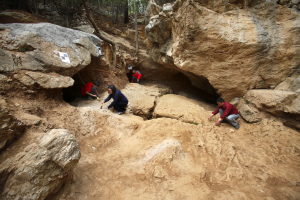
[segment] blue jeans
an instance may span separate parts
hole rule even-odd
[[[233,126],[236,128],[238,126],[239,126],[238,122],[236,121],[239,117],[239,114],[230,114],[232,115],[228,115],[226,118],[228,122],[229,121],[232,125]],[[223,115],[224,111],[221,109],[219,109],[220,117]]]
[[[125,107],[127,106],[128,102],[124,103],[126,102],[118,102],[113,106],[118,112],[122,112],[126,111]]]

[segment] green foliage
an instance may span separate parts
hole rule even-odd
[[[247,100],[245,100],[245,103],[247,104],[251,103]]]
[[[18,52],[26,52],[26,48],[22,47],[21,46],[18,50]]]
[[[193,123],[194,125],[198,125],[198,123],[194,122]]]

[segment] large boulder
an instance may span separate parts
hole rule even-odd
[[[79,143],[71,133],[64,129],[54,129],[42,137],[39,144],[35,143],[28,145],[23,152],[17,154],[14,158],[8,159],[0,165],[0,181],[2,190],[2,198],[5,199],[33,199],[31,200],[45,199],[58,190],[62,186],[68,175],[79,161],[81,154],[79,148]]]
[[[251,122],[258,122],[262,120],[265,113],[269,113],[277,116],[281,118],[285,125],[295,128],[300,129],[300,99],[299,80],[299,76],[295,75],[288,78],[283,82],[277,86],[275,90],[249,90],[239,102],[238,109],[241,115],[246,121]]]
[[[24,123],[23,123],[12,115],[6,108],[6,103],[4,99],[0,98],[0,150],[4,149],[6,145],[7,145],[10,143],[18,136],[24,131],[25,127]]]
[[[37,84],[43,88],[47,89],[56,88],[66,88],[71,86],[74,84],[74,80],[72,78],[65,76],[59,75],[54,73],[50,74],[47,74],[39,72],[32,72],[28,71],[24,73],[19,73],[14,75],[14,78],[21,82],[23,84],[30,87],[31,85],[32,87],[35,83]]]
[[[139,84],[133,83],[129,83],[122,91],[127,98],[128,98],[129,102],[128,107],[130,111],[131,112],[135,115],[137,115],[143,117],[144,119],[148,119],[152,117],[152,113],[154,109],[156,102],[157,98],[163,96],[163,95],[172,93],[171,89],[165,86],[157,84],[150,86],[144,86]]]
[[[157,101],[155,109],[153,115],[157,118],[162,117],[166,117],[180,120],[180,121],[189,123],[197,125],[198,124],[206,124],[207,122],[207,117],[211,115],[211,112],[209,112],[203,108],[200,104],[200,102],[193,100],[189,99],[186,97],[178,95],[172,94],[168,94],[163,96]]]
[[[94,35],[82,32],[47,23],[31,24],[0,24],[0,39],[2,44],[2,48],[0,52],[0,72],[15,72],[21,70],[33,71],[46,73],[51,72],[55,72],[61,75],[73,77],[72,76],[76,73],[91,63],[91,56],[98,57],[99,53],[97,48],[100,44],[101,40]]]
[[[299,104],[297,96],[299,96],[294,92],[289,91],[269,90],[249,90],[244,97],[245,100],[250,103],[255,105],[255,107],[261,110],[264,110],[273,114],[278,115],[286,113],[296,114],[300,114],[300,104]]]
[[[285,6],[281,6],[272,1],[263,1],[247,4],[243,1],[230,1],[231,7],[226,7],[223,1],[176,1],[173,5],[166,4],[162,6],[159,13],[155,12],[149,15],[150,21],[146,28],[147,46],[152,48],[150,53],[155,61],[161,64],[165,63],[171,66],[169,61],[173,62],[173,68],[184,73],[191,81],[193,85],[205,90],[212,86],[220,96],[224,97],[228,101],[235,97],[241,97],[250,89],[257,89],[274,88],[291,74],[292,70],[298,68],[300,61],[299,55],[300,51],[298,34],[300,29],[300,13]],[[215,8],[224,6],[223,12]],[[241,9],[243,6],[250,6],[246,9]]]

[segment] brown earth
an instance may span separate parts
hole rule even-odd
[[[97,101],[79,101],[78,107],[73,107],[54,95],[39,93],[34,99],[12,93],[4,98],[6,107],[15,116],[26,123],[27,131],[15,142],[2,152],[0,160],[5,160],[19,152],[46,132],[54,128],[63,128],[69,130],[79,140],[82,157],[58,195],[49,199],[180,199],[300,199],[299,184],[300,179],[299,170],[300,137],[299,132],[284,126],[274,118],[270,117],[257,124],[249,124],[239,119],[240,129],[236,130],[228,124],[223,124],[219,127],[214,126],[217,116],[211,122],[206,119],[215,107],[205,103],[177,95],[170,96],[176,100],[169,107],[164,103],[160,105],[163,96],[156,99],[157,106],[171,114],[169,118],[161,117],[144,121],[141,117],[133,115],[129,109],[125,115],[116,115],[114,111],[100,109],[101,103]],[[176,116],[186,109],[186,113],[192,113],[188,117],[198,119],[197,123],[183,122]],[[144,86],[140,91],[147,91],[149,86]],[[192,110],[201,110],[197,114]],[[103,93],[102,98],[108,94]]]

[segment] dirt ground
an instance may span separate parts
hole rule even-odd
[[[284,126],[274,118],[270,117],[257,124],[249,124],[239,119],[240,129],[236,130],[228,124],[223,124],[219,127],[214,126],[215,117],[211,122],[207,120],[200,124],[185,123],[180,120],[162,117],[144,121],[141,117],[128,113],[116,116],[115,111],[100,109],[101,103],[97,101],[82,101],[79,107],[75,107],[45,94],[40,94],[38,98],[32,99],[16,97],[5,98],[6,106],[15,116],[26,121],[27,130],[20,138],[0,154],[0,160],[4,160],[23,150],[27,145],[39,139],[40,136],[54,128],[66,128],[79,140],[82,157],[59,193],[49,199],[67,199],[73,200],[114,199],[264,199],[269,200],[300,199],[299,185],[300,179],[299,161],[300,137],[299,132]],[[206,109],[198,115],[205,120],[211,113],[213,105],[200,101],[198,105]],[[184,102],[177,102],[180,106],[184,107]]]

